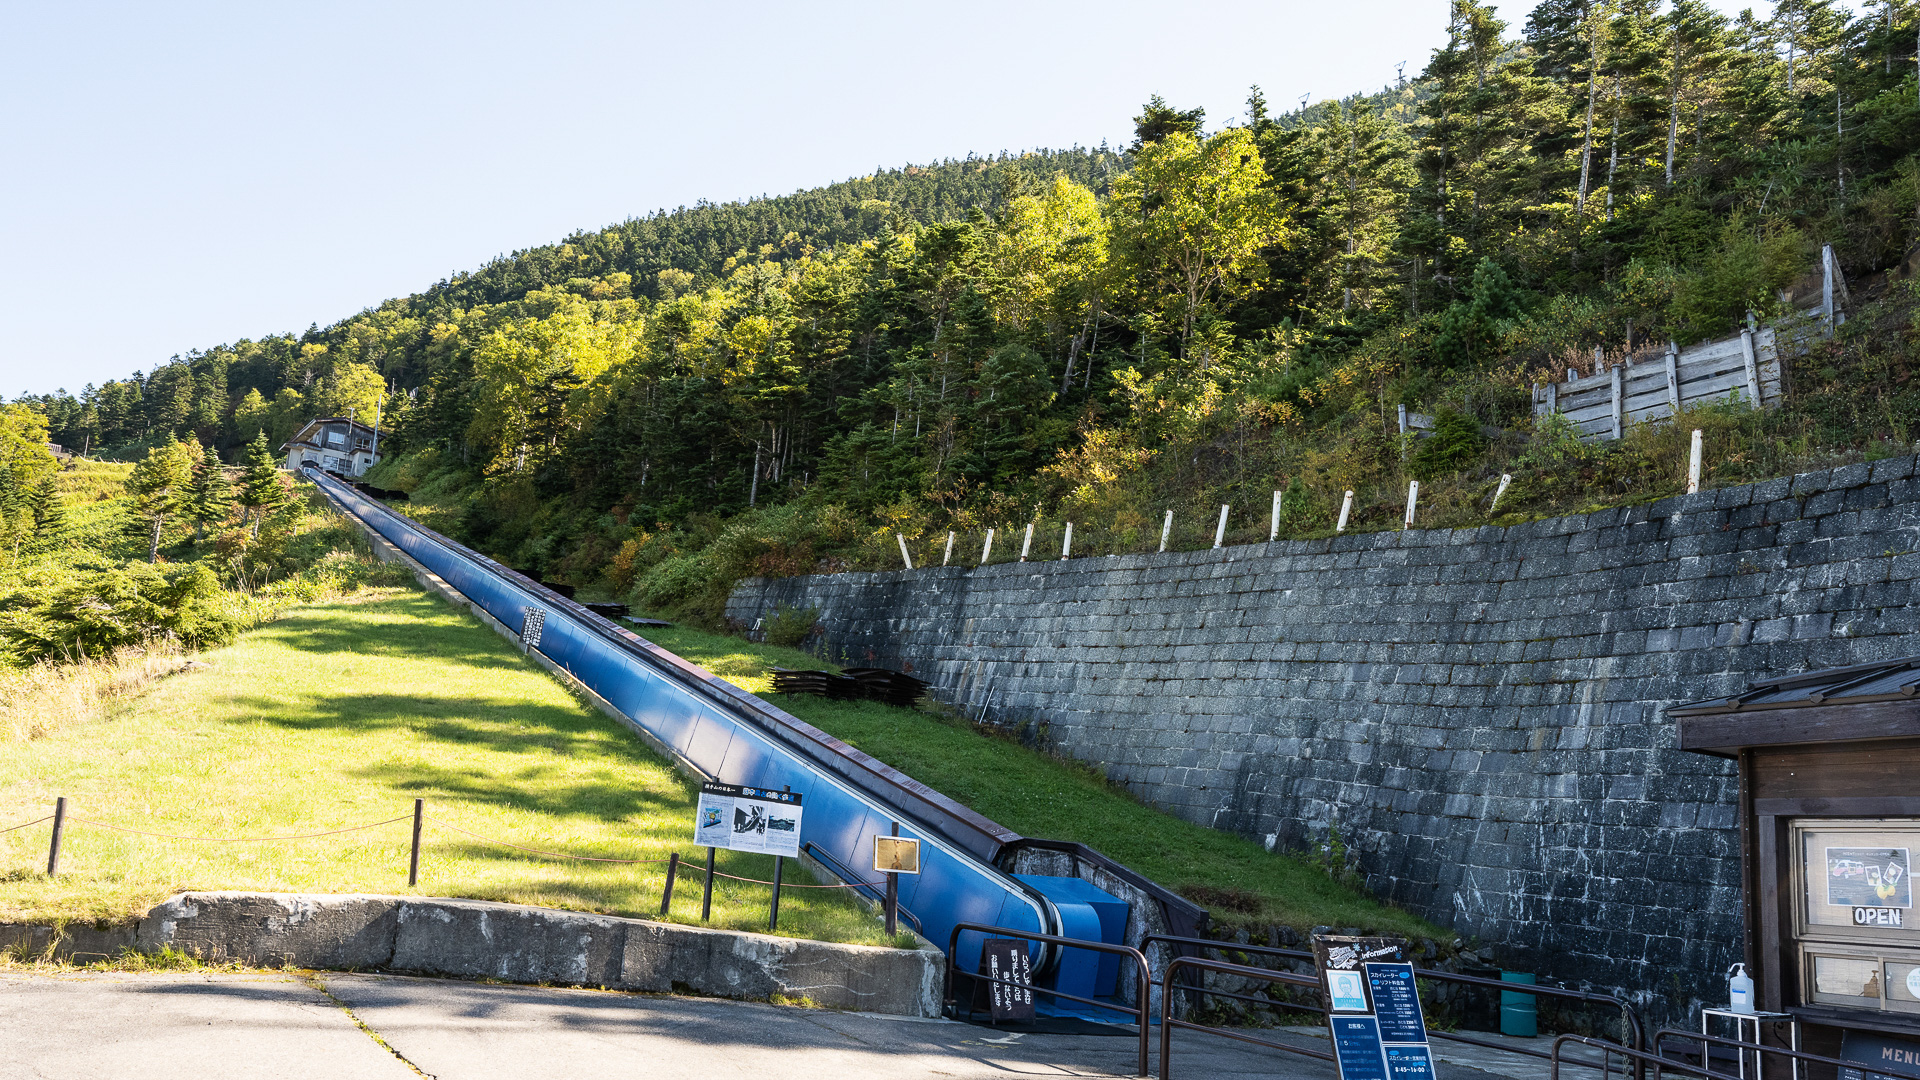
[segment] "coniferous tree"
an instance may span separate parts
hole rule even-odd
[[[289,497],[275,460],[268,446],[265,435],[261,433],[247,446],[239,501],[248,514],[251,535],[257,536],[261,520],[287,503]]]
[[[193,486],[191,496],[191,516],[196,520],[196,533],[203,536],[207,527],[223,524],[233,513],[234,491],[218,452],[213,446],[208,445],[195,463]]]
[[[185,444],[170,439],[165,444],[153,448],[129,475],[126,486],[135,501],[136,512],[150,527],[149,562],[157,562],[165,524],[168,519],[185,511],[190,503],[192,479],[192,459]]]

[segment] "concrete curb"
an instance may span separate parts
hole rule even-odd
[[[939,1016],[945,960],[937,949],[908,950],[830,943],[491,902],[390,896],[196,892],[173,896],[135,924],[107,927],[0,924],[0,948],[80,960],[172,947],[205,960],[330,969],[378,970],[523,983],[569,984],[654,992],[684,992],[737,999],[802,998],[824,1007],[918,1017]]]

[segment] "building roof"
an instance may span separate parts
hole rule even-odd
[[[1826,669],[1749,683],[1749,690],[1736,696],[1685,703],[1667,709],[1669,716],[1686,716],[1870,702],[1911,700],[1920,692],[1920,656]]]
[[[1676,719],[1681,749],[1725,755],[1747,746],[1829,742],[1877,738],[1901,738],[1920,735],[1920,655],[1814,671],[1751,682],[1745,692],[1730,696],[1684,703],[1667,708],[1667,715]]]
[[[375,429],[354,419],[343,416],[311,418],[285,443],[279,448],[283,451],[292,446],[303,445],[311,446],[317,449],[330,449],[319,444],[308,441],[305,437],[316,428],[328,425],[348,425],[353,434],[364,434],[369,437],[377,435]]]

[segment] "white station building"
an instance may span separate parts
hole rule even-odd
[[[359,477],[380,460],[376,452],[376,432],[371,428],[347,417],[326,417],[311,420],[281,448],[286,454],[286,468],[296,471],[304,465],[313,464],[325,470],[348,476]]]

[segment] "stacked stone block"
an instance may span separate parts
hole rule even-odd
[[[732,596],[728,615],[748,626],[778,605],[820,611],[823,654],[847,662],[911,668],[949,702],[989,722],[1029,727],[1059,751],[1095,764],[1144,800],[1187,819],[1293,851],[1340,835],[1372,890],[1546,975],[1650,995],[1665,1014],[1715,990],[1741,939],[1735,772],[1730,763],[1676,751],[1667,705],[1740,691],[1752,679],[1920,653],[1920,614],[1911,603],[1920,568],[1920,513],[1913,458],[1897,458],[1519,526],[1361,534],[1189,552],[746,581]]]

